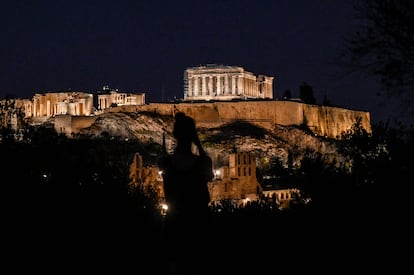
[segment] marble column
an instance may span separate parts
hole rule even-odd
[[[224,77],[224,94],[228,95],[229,93],[229,75],[226,74]]]
[[[217,84],[216,91],[217,93],[215,94],[220,95],[221,95],[221,79],[220,75],[217,75]]]
[[[193,94],[193,78],[189,78],[188,83],[187,97],[188,96],[192,96]]]
[[[202,96],[207,95],[207,91],[206,80],[206,76],[204,75],[202,75],[202,89],[201,94],[204,95]]]
[[[208,93],[210,96],[213,95],[213,77],[209,76],[208,79]]]
[[[232,95],[236,94],[236,76],[232,75],[231,78],[232,79],[231,84],[232,88],[231,86],[231,94],[234,94]]]
[[[195,96],[200,96],[200,76],[197,76],[195,80],[194,93]]]
[[[243,95],[244,93],[243,77],[244,76],[239,76],[238,79],[238,95]]]

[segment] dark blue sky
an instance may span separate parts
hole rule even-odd
[[[247,1],[243,0],[203,1],[194,0],[170,1],[76,1],[8,1],[1,4],[0,27],[2,35],[0,46],[0,96],[10,95],[31,98],[35,93],[70,89],[95,92],[105,85],[127,92],[145,92],[149,103],[183,96],[183,75],[185,68],[210,63],[240,66],[253,73],[274,76],[274,98],[280,97],[288,88],[296,98],[299,94],[299,85],[304,81],[313,87],[317,103],[321,103],[325,94],[332,103],[351,109],[370,111],[372,120],[376,121],[382,117],[376,96],[377,88],[371,79],[361,75],[345,76],[335,62],[345,34],[351,30],[352,12],[351,0],[291,0]]]

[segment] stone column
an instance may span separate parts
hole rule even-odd
[[[236,94],[236,80],[237,82],[236,76],[232,75],[231,78],[232,79],[231,83],[232,85],[231,90],[231,94],[234,94],[232,95]]]
[[[196,78],[195,76],[194,83],[194,96],[199,96],[199,92],[200,88],[199,85],[199,81],[200,77],[198,75]]]
[[[243,82],[244,78],[243,75],[240,75],[238,78],[238,95],[242,95],[245,94]]]
[[[202,75],[202,90],[201,94],[204,96],[207,95],[207,91],[206,80],[206,75]]]
[[[258,88],[257,83],[256,81],[252,81],[253,93],[254,96],[257,97],[259,96],[258,92]]]
[[[40,116],[40,102],[38,98],[36,98],[36,100],[34,108],[34,112],[36,117]]]
[[[193,94],[193,79],[194,78],[190,77],[188,79],[188,85],[187,96],[192,96]]]
[[[227,74],[225,75],[224,76],[224,94],[228,95],[229,93],[229,75]]]
[[[206,75],[206,94],[210,96],[211,96],[211,92],[213,89],[213,83],[212,85],[213,79],[208,75]]]
[[[211,96],[213,95],[213,78],[209,75],[208,74],[206,81],[208,95]]]
[[[46,103],[46,116],[51,116],[51,104],[50,100],[47,100]]]
[[[211,95],[209,94],[211,93],[209,88],[210,84],[209,86],[210,79],[208,75],[205,75],[205,95]]]
[[[216,86],[217,91],[217,95],[221,95],[221,79],[220,75],[217,75],[217,88]]]

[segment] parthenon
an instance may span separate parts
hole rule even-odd
[[[184,73],[184,101],[203,100],[217,100],[248,99],[273,99],[273,77],[261,75],[256,76],[252,73],[244,70],[244,68],[236,66],[219,65],[213,64],[209,64],[204,66],[192,67],[187,68]]]

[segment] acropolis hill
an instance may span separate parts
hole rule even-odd
[[[212,183],[209,190],[213,201],[217,201],[224,197],[239,200],[243,198],[255,199],[264,189],[259,183],[255,173],[238,172],[241,171],[257,171],[255,166],[243,167],[236,167],[234,159],[249,159],[249,164],[256,165],[261,168],[278,163],[285,168],[295,169],[301,167],[302,162],[311,151],[316,156],[323,155],[323,160],[326,165],[334,165],[338,168],[347,168],[348,160],[338,149],[332,139],[339,139],[357,123],[371,134],[370,116],[368,112],[311,104],[291,99],[275,100],[272,96],[272,78],[264,76],[257,77],[237,67],[197,67],[186,72],[187,79],[182,100],[166,103],[145,103],[145,94],[129,94],[106,88],[96,95],[78,91],[38,94],[31,100],[16,101],[14,105],[20,106],[21,112],[9,111],[10,122],[15,121],[24,114],[24,119],[30,124],[40,125],[44,123],[69,137],[106,138],[113,140],[140,142],[136,152],[127,152],[133,160],[130,169],[131,184],[136,188],[142,183],[154,184],[156,190],[162,190],[155,158],[162,145],[170,152],[174,146],[174,140],[171,128],[176,112],[182,112],[195,119],[204,147],[212,159],[215,168],[221,176]],[[8,107],[10,102],[4,102],[5,110],[13,110]]]
[[[173,116],[177,111],[181,111],[194,118],[200,127],[213,127],[240,120],[255,124],[270,130],[276,124],[286,126],[295,125],[307,127],[317,135],[333,138],[339,138],[343,132],[348,130],[360,119],[361,126],[371,133],[370,116],[368,112],[349,110],[341,108],[313,105],[289,100],[278,101],[273,99],[273,76],[256,75],[238,66],[210,64],[193,67],[189,67],[184,70],[183,101],[179,103],[155,103],[134,105],[126,104],[113,108],[103,108],[107,112],[136,112],[145,111],[168,116]],[[105,100],[99,100],[99,110],[101,106],[108,106],[106,98]],[[69,129],[67,125],[58,125],[57,129],[66,129],[67,133]],[[75,133],[80,125],[78,120],[77,127],[69,127]]]
[[[302,126],[307,128],[317,135],[337,139],[358,121],[367,132],[371,133],[370,116],[369,112],[312,104],[290,99],[284,100],[273,99],[273,77],[261,75],[257,76],[241,67],[210,64],[207,65],[187,68],[184,72],[183,99],[171,103],[145,103],[145,93],[133,94],[125,93],[110,89],[107,85],[96,95],[80,91],[70,91],[53,93],[37,94],[31,99],[16,101],[15,108],[23,108],[24,118],[31,123],[39,123],[53,117],[56,131],[71,136],[92,125],[100,114],[117,112],[130,113],[148,112],[172,117],[177,111],[181,111],[194,118],[200,127],[216,127],[230,122],[245,121],[269,129],[276,125],[289,126]],[[8,114],[3,121],[10,121],[18,114]]]

